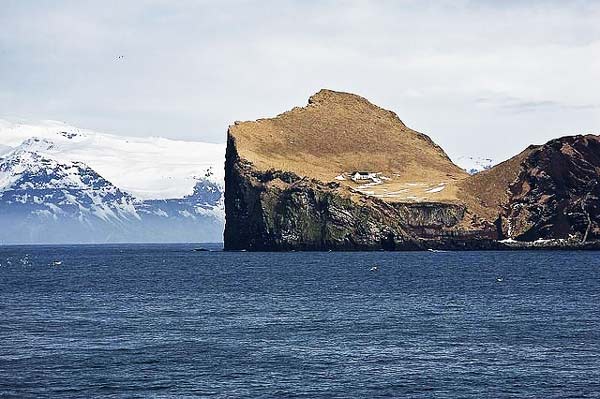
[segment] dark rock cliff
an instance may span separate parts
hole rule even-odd
[[[509,187],[509,200],[503,215],[503,230],[507,236],[524,241],[533,241],[539,239],[575,239],[583,242],[600,238],[600,187],[599,183],[600,169],[600,137],[591,135],[565,137],[553,140],[533,150],[521,164],[521,169],[516,180]]]
[[[313,179],[301,177],[291,172],[271,170],[264,172],[257,171],[250,162],[239,157],[234,138],[229,134],[226,155],[225,196],[226,222],[224,236],[225,250],[281,251],[292,250],[399,250],[492,248],[497,246],[492,240],[497,237],[495,226],[483,223],[478,229],[465,230],[460,226],[466,215],[466,208],[462,205],[439,203],[387,203],[379,199],[360,195],[346,189],[335,182],[326,183]]]
[[[535,249],[600,248],[600,183],[600,137],[591,135],[560,138],[541,146],[531,146],[516,156],[487,171],[471,176],[461,171],[430,138],[405,126],[395,114],[384,110],[355,95],[324,90],[312,97],[308,106],[291,110],[274,118],[235,124],[229,127],[225,167],[225,219],[224,246],[226,250],[274,251],[297,250],[411,250],[434,249]]]

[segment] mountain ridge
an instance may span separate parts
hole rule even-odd
[[[219,144],[174,140],[158,137],[147,138],[119,136],[76,127],[57,121],[43,121],[37,124],[31,123],[15,123],[0,119],[0,145],[4,147],[0,155],[19,146],[27,146],[34,151],[43,152],[46,156],[67,161],[82,161],[122,189],[141,199],[157,199],[178,198],[192,193],[196,177],[205,177],[207,169],[212,167],[210,180],[221,185],[223,178],[222,159],[225,149],[223,144]]]
[[[0,126],[0,142],[3,146],[0,155],[0,218],[5,226],[0,233],[0,243],[65,243],[220,241],[224,222],[223,205],[223,184],[218,175],[222,169],[213,150],[222,146],[180,143],[164,139],[138,139],[108,135],[76,128],[54,122],[40,126],[24,125],[14,126],[4,121]],[[190,165],[186,165],[186,159],[202,158],[203,154],[194,151],[207,148],[207,160],[198,159]],[[154,155],[173,156],[174,151],[177,159],[154,159]],[[150,165],[149,177],[143,177],[146,165]],[[170,184],[177,186],[164,191],[163,187]],[[115,182],[125,182],[125,190]],[[140,197],[140,188],[148,188]],[[141,182],[134,181],[141,174]],[[127,189],[134,186],[133,194]],[[99,173],[97,169],[109,173]]]
[[[341,184],[357,191],[372,191],[377,195],[386,196],[387,200],[408,201],[415,198],[421,199],[455,201],[455,182],[469,175],[453,163],[445,152],[426,135],[407,127],[395,113],[383,109],[356,95],[323,89],[311,97],[307,106],[294,108],[275,117],[246,122],[237,122],[228,129],[228,136],[234,141],[240,156],[252,163],[258,169],[264,171],[271,169],[289,171],[302,176],[309,176],[325,182],[334,180],[336,176],[342,176]],[[348,175],[356,171],[367,171],[380,174],[383,179],[377,184],[366,186],[353,182]],[[403,158],[398,157],[397,153],[403,153]]]

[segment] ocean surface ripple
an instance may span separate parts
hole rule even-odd
[[[323,398],[431,397],[440,398],[537,398],[600,397],[600,257],[594,252],[295,253],[193,252],[194,245],[103,245],[95,246],[0,246],[0,398],[186,398],[190,397]]]

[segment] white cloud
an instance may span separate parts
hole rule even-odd
[[[467,154],[506,158],[533,142],[538,143],[563,134],[600,132],[600,25],[600,3],[544,1],[515,2],[471,1],[329,1],[323,2],[287,1],[235,1],[213,2],[185,1],[103,1],[6,1],[0,20],[0,108],[5,114],[37,119],[60,119],[89,128],[126,134],[153,135],[223,142],[227,126],[231,121],[270,116],[304,103],[309,95],[323,87],[354,92],[396,112],[410,126],[430,135],[452,155]]]

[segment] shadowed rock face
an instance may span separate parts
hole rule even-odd
[[[563,138],[539,147],[531,147],[515,157],[488,171],[472,176],[462,172],[430,138],[406,127],[394,113],[382,109],[355,95],[324,90],[311,97],[308,107],[294,109],[275,118],[234,124],[229,128],[225,168],[225,202],[226,220],[224,243],[226,250],[375,250],[454,249],[500,249],[505,246],[497,240],[506,237],[533,241],[539,238],[598,237],[598,188],[595,184],[598,174],[600,147],[596,136]],[[353,170],[376,172],[383,178],[366,189],[364,184],[348,178]]]
[[[583,241],[600,238],[600,207],[599,203],[600,193],[599,177],[600,167],[600,139],[597,135],[565,137],[553,140],[544,145],[533,150],[521,164],[520,172],[517,178],[509,187],[509,201],[504,212],[503,229],[505,234],[519,240],[532,241],[538,239],[550,239],[575,237]]]
[[[225,193],[226,221],[224,240],[226,250],[378,250],[411,250],[431,248],[451,248],[490,247],[490,239],[496,237],[494,227],[490,224],[481,226],[480,230],[466,231],[457,228],[465,216],[465,207],[460,205],[437,203],[388,203],[376,198],[361,197],[357,200],[337,182],[324,183],[314,179],[302,178],[290,172],[275,171],[259,172],[253,169],[251,164],[242,160],[232,150],[227,152],[226,169],[226,189]]]
[[[444,151],[426,136],[407,128],[394,113],[382,109],[355,95],[324,90],[311,97],[308,107],[294,109],[275,118],[235,124],[229,128],[226,156],[225,196],[226,222],[224,237],[225,250],[355,250],[378,249],[395,250],[443,247],[488,246],[491,239],[496,238],[496,228],[492,223],[474,219],[463,204],[457,200],[452,187],[468,175],[449,160]],[[382,193],[400,193],[397,195],[365,195],[362,183],[352,182],[349,176],[355,169],[381,173]],[[405,195],[406,201],[400,194],[412,191],[421,198]],[[347,178],[340,182],[336,177],[344,174]]]

